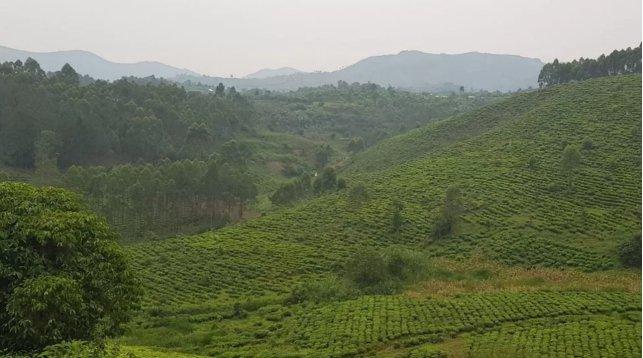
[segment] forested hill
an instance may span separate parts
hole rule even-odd
[[[24,62],[6,62],[0,66],[0,161],[9,166],[27,168],[52,164],[63,169],[75,164],[109,164],[125,162],[148,162],[163,159],[205,158],[215,144],[224,142],[251,128],[254,112],[252,106],[232,88],[227,90],[222,88],[214,94],[191,93],[174,84],[139,85],[130,80],[124,79],[113,82],[96,81],[87,85],[80,85],[79,76],[71,66],[66,65],[52,76],[47,76],[36,61],[30,59]]]

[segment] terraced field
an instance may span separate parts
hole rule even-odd
[[[127,247],[144,279],[146,314],[132,324],[122,343],[134,346],[153,346],[190,353],[219,356],[341,356],[364,355],[431,357],[448,355],[483,357],[494,347],[523,356],[640,356],[640,345],[630,338],[640,332],[640,286],[634,290],[596,291],[590,281],[580,290],[545,290],[467,294],[440,299],[405,296],[366,296],[347,301],[323,304],[286,305],[282,299],[296,283],[332,275],[355,251],[397,245],[420,250],[427,256],[465,262],[477,256],[508,267],[547,268],[562,274],[610,270],[612,276],[633,275],[640,282],[640,275],[620,268],[616,247],[640,230],[641,170],[641,76],[617,76],[558,86],[513,97],[465,115],[435,123],[384,142],[347,163],[340,174],[347,178],[349,189],[301,203],[295,207],[210,233],[138,244]],[[461,189],[465,212],[453,236],[439,241],[429,235],[448,187],[456,184]],[[580,148],[581,164],[569,174],[562,171],[561,156],[568,144]],[[398,233],[391,230],[391,207],[394,200],[402,201],[404,222]],[[359,204],[349,201],[347,191],[359,183],[366,185],[370,200]]]

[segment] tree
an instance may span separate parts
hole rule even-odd
[[[635,235],[629,240],[620,245],[619,251],[619,255],[622,263],[625,267],[636,268],[640,269],[642,264],[641,233]]]
[[[136,307],[141,291],[138,283],[126,261],[126,257],[115,240],[115,235],[108,227],[104,220],[87,211],[74,195],[62,189],[48,188],[36,188],[26,184],[14,183],[0,183],[0,210],[4,215],[0,225],[0,320],[0,345],[11,350],[36,350],[48,345],[67,340],[96,338],[117,332],[121,323],[125,322]]]
[[[456,186],[451,186],[446,191],[444,203],[440,211],[440,215],[434,224],[432,231],[433,237],[440,239],[452,234],[463,210],[463,206],[461,200],[461,194],[459,188]]]
[[[204,123],[192,123],[188,129],[184,146],[182,150],[184,158],[202,158],[206,156],[212,137],[207,127]]]
[[[40,80],[44,79],[46,75],[45,73],[41,68],[37,61],[36,61],[32,58],[30,57],[25,60],[24,67],[25,71],[29,73],[35,77],[36,79]]]
[[[325,167],[321,174],[316,177],[313,183],[313,188],[317,194],[327,191],[335,190],[337,187],[337,177],[335,169],[332,167]]]
[[[131,160],[136,160],[141,159],[145,161],[151,161],[157,159],[168,150],[169,144],[163,130],[161,121],[153,116],[147,116],[132,118],[129,123],[129,127],[125,133],[122,144],[124,152],[129,156]]]
[[[253,152],[249,145],[245,142],[238,142],[234,139],[227,142],[222,146],[221,151],[221,160],[226,163],[234,164],[239,165],[245,165],[252,156]]]
[[[240,171],[236,173],[235,182],[233,186],[233,196],[237,199],[239,206],[239,211],[238,215],[239,219],[243,219],[243,210],[246,203],[252,200],[254,200],[258,193],[258,189],[254,183],[252,177],[245,172],[240,172]]]
[[[221,83],[219,83],[215,89],[215,95],[220,97],[224,96],[225,92],[225,86]]]
[[[67,63],[65,63],[61,69],[57,74],[57,78],[61,79],[64,82],[74,85],[78,84],[79,78],[79,77],[78,73],[74,70],[72,66]]]
[[[210,202],[210,225],[214,224],[216,219],[216,208],[217,200],[219,200],[219,193],[221,184],[220,182],[219,167],[219,163],[215,160],[211,160],[208,165],[207,170],[205,174],[201,180],[201,185],[203,193]]]
[[[350,141],[347,146],[347,148],[350,152],[355,153],[362,151],[365,147],[366,146],[363,138],[361,137],[355,137],[350,140]]]
[[[315,163],[316,161],[318,167],[321,168],[325,167],[329,162],[333,152],[332,148],[327,144],[321,146],[317,148],[314,155]]]
[[[391,208],[391,232],[398,232],[403,224],[404,223],[404,219],[402,215],[402,211],[404,207],[403,203],[397,199],[392,202]]]
[[[459,187],[455,186],[451,186],[446,191],[444,204],[443,211],[444,216],[448,218],[450,221],[455,222],[461,214],[463,210],[463,206],[461,200],[461,193]]]
[[[566,176],[568,181],[568,185],[571,187],[572,183],[572,175],[575,168],[578,167],[581,162],[581,155],[579,150],[577,146],[567,145],[564,150],[562,154],[561,163],[562,173]]]
[[[57,174],[57,164],[58,154],[60,147],[60,143],[55,132],[46,130],[40,132],[39,136],[35,143],[35,167],[39,175],[44,176],[49,176]]]
[[[348,197],[350,202],[354,205],[358,206],[367,201],[369,197],[367,189],[365,185],[361,183],[360,183],[353,187],[352,187],[349,193]]]

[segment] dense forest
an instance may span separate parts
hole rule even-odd
[[[189,92],[174,84],[161,83],[141,85],[125,78],[114,82],[96,81],[83,85],[79,82],[80,76],[68,65],[48,77],[35,60],[28,59],[24,64],[20,61],[3,63],[0,67],[0,160],[10,167],[31,168],[53,162],[59,168],[66,168],[72,165],[90,165],[132,162],[152,162],[163,158],[176,159],[206,159],[207,149],[230,139],[237,133],[249,130],[253,116],[252,106],[232,88],[226,90],[222,88],[211,94]]]
[[[540,87],[544,87],[574,81],[578,81],[596,77],[609,76],[633,73],[641,73],[641,44],[635,48],[629,48],[622,50],[615,50],[610,54],[606,56],[602,55],[596,59],[581,58],[570,62],[562,63],[555,59],[552,63],[548,63],[544,65],[539,75],[538,80]]]

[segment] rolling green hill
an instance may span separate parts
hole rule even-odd
[[[135,346],[154,346],[202,354],[251,356],[256,354],[276,356],[317,354],[321,356],[365,354],[439,357],[442,352],[485,352],[489,342],[499,342],[516,355],[534,356],[524,339],[545,339],[555,347],[539,346],[541,354],[556,352],[556,340],[569,340],[570,354],[583,354],[585,349],[614,351],[613,356],[636,356],[641,344],[626,338],[640,334],[640,275],[620,268],[616,247],[641,229],[641,76],[619,76],[591,80],[518,95],[467,114],[441,121],[388,140],[357,156],[342,169],[349,185],[346,191],[325,195],[255,220],[201,235],[135,244],[127,247],[146,286],[146,315],[134,322],[122,342]],[[354,252],[393,245],[406,246],[447,262],[490,261],[500,266],[498,273],[516,269],[550,270],[548,275],[531,276],[508,293],[501,288],[489,287],[493,292],[435,299],[410,295],[368,296],[336,303],[284,305],[279,296],[288,293],[296,283],[331,275]],[[430,234],[448,186],[459,186],[465,210],[453,236],[438,240]],[[579,148],[580,164],[568,172],[561,167],[563,152],[568,145]],[[394,200],[402,201],[404,222],[399,232],[391,232],[391,207]],[[595,340],[603,326],[615,337],[605,346],[588,348],[579,334]],[[348,200],[348,191],[359,183],[366,185],[370,199],[360,204]],[[587,283],[569,287],[563,278],[566,272],[575,272]],[[535,334],[530,328],[546,325],[548,330]],[[615,286],[599,286],[601,279]]]

